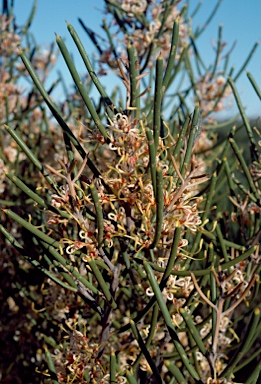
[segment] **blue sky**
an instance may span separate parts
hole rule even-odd
[[[54,32],[65,38],[68,48],[73,54],[80,73],[85,73],[84,68],[80,60],[78,61],[75,48],[66,26],[65,21],[67,21],[74,26],[89,54],[94,51],[94,47],[78,22],[78,17],[82,18],[87,26],[102,35],[101,22],[104,15],[100,12],[103,8],[103,0],[38,0],[38,6],[36,16],[33,22],[31,29],[38,44],[44,45],[55,40]],[[223,24],[223,41],[227,42],[229,47],[236,41],[236,46],[231,54],[230,65],[234,65],[238,71],[256,41],[261,41],[261,26],[260,22],[261,12],[261,1],[253,0],[223,0],[219,9],[207,30],[200,38],[199,43],[199,49],[204,59],[210,63],[214,58],[214,54],[211,42],[217,40],[218,25]],[[237,83],[237,87],[241,96],[243,104],[246,108],[248,116],[261,116],[261,104],[252,87],[245,73],[243,73]],[[33,0],[15,0],[15,13],[18,24],[24,23],[30,12]],[[247,69],[253,75],[261,89],[261,47],[259,46],[254,56]],[[194,21],[194,25],[203,24],[216,2],[215,0],[204,0],[200,11]],[[68,72],[61,57],[59,60],[59,69],[64,73],[69,85],[70,83]],[[110,79],[103,78],[102,82],[110,86]],[[191,0],[190,4],[197,4],[198,0]],[[237,110],[232,107],[231,112]]]

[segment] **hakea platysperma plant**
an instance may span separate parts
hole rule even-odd
[[[49,55],[45,66],[36,70],[37,63],[29,60],[31,47],[19,48],[20,60],[15,69],[33,80],[34,87],[28,100],[16,89],[9,88],[11,104],[7,109],[1,100],[5,126],[3,137],[15,153],[2,148],[0,166],[2,189],[4,193],[1,232],[6,238],[3,254],[8,255],[11,246],[24,257],[18,261],[24,270],[38,269],[42,277],[37,289],[28,282],[17,281],[16,285],[32,305],[29,327],[38,324],[36,333],[38,370],[44,383],[201,383],[208,384],[257,383],[260,373],[260,314],[259,301],[260,250],[260,184],[261,168],[260,135],[256,127],[252,127],[244,112],[235,84],[245,67],[235,74],[228,67],[228,55],[224,54],[221,27],[219,31],[215,61],[207,70],[197,49],[197,39],[206,27],[194,28],[187,5],[182,1],[104,1],[108,22],[102,22],[109,41],[99,41],[99,36],[81,23],[99,51],[98,76],[74,28],[68,22],[67,26],[88,71],[87,81],[80,77],[63,40],[57,35],[57,44],[75,83],[75,93],[67,95],[64,103],[57,105],[43,84],[53,57]],[[241,130],[229,122],[218,124],[214,113],[225,108],[233,94],[241,116]],[[119,78],[125,93],[124,99],[119,88],[106,92],[99,77],[108,71],[113,71]],[[97,87],[100,97],[96,106],[89,96],[92,86]],[[261,91],[249,72],[248,76],[259,98]],[[19,37],[12,33],[8,38],[17,43]],[[5,63],[5,71],[11,75],[11,66]],[[11,19],[3,18],[2,25],[11,23]],[[42,99],[51,112],[51,118],[42,103]],[[19,96],[21,105],[12,102]],[[196,69],[192,63],[192,56],[197,61]],[[215,14],[219,1],[209,19]]]

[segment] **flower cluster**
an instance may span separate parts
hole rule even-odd
[[[153,224],[153,216],[155,212],[156,203],[151,179],[147,177],[147,169],[149,165],[149,148],[144,125],[137,119],[133,119],[129,116],[118,113],[110,120],[107,133],[111,144],[106,145],[98,141],[98,145],[102,146],[101,156],[105,153],[106,161],[101,166],[101,178],[95,182],[100,204],[104,213],[104,239],[110,248],[113,244],[113,238],[127,239],[133,243],[135,250],[149,247],[155,235],[155,224]],[[162,160],[157,155],[157,163],[162,168],[164,180],[169,183],[169,188],[164,193],[164,202],[162,231],[160,248],[164,249],[171,244],[174,232],[177,225],[188,229],[194,233],[201,224],[199,208],[202,199],[194,196],[198,193],[200,184],[206,181],[208,177],[200,171],[202,163],[196,164],[196,160],[193,160],[193,169],[187,171],[184,179],[179,173],[181,184],[177,188],[176,181],[169,172],[169,166],[167,162]],[[82,197],[73,190],[77,187],[75,178],[71,182],[70,175],[66,176],[49,166],[48,167],[51,171],[61,178],[65,179],[67,183],[62,187],[60,195],[52,194],[51,199],[51,205],[56,208],[62,208],[71,213],[72,216],[87,234],[85,245],[89,250],[88,242],[95,248],[92,236],[95,232],[94,223],[88,219],[85,220],[83,210],[87,207],[92,210],[95,215],[91,194],[85,192],[82,185]],[[135,222],[141,222],[138,231],[135,226]],[[164,150],[164,145],[161,138],[159,146]],[[107,158],[107,151],[111,151],[111,157]],[[70,252],[77,249],[73,245]],[[69,168],[63,165],[64,170]],[[178,173],[178,167],[174,163]],[[81,241],[80,237],[77,241]]]
[[[123,0],[120,5],[123,10],[128,14],[128,16],[132,17],[136,14],[143,14],[147,7],[147,1],[145,0],[139,0],[134,2],[131,0]]]
[[[18,110],[16,108],[18,101],[18,100],[21,96],[21,87],[16,84],[12,82],[10,82],[10,74],[2,67],[0,67],[0,120],[1,122],[6,123],[6,101],[8,100],[9,105],[8,103],[9,113],[11,114]]]
[[[231,94],[231,89],[227,85],[226,79],[222,74],[213,76],[211,73],[208,72],[198,80],[195,85],[197,100],[200,104],[200,108],[201,108],[203,112],[203,116],[207,116],[211,113],[216,112],[223,110],[226,106],[225,101]]]
[[[66,342],[66,346],[63,350],[57,349],[54,356],[54,362],[59,382],[68,382],[69,377],[71,383],[78,383],[83,381],[85,372],[87,373],[90,380],[95,383],[100,383],[104,375],[102,366],[100,361],[98,358],[98,344],[89,343],[88,338],[82,333],[74,329],[69,335],[69,341]]]
[[[0,17],[0,55],[2,59],[10,57],[12,55],[19,44],[21,39],[19,35],[13,31],[13,29],[11,26],[14,20],[13,17],[10,17],[3,13]]]
[[[0,192],[3,193],[5,189],[5,181],[4,183],[5,176],[6,166],[5,168],[4,163],[2,159],[0,159]]]
[[[123,18],[122,22],[125,26],[126,32],[123,39],[118,39],[117,46],[119,56],[123,59],[127,56],[125,49],[126,43],[131,42],[136,49],[140,60],[145,57],[149,49],[153,47],[153,52],[147,65],[152,66],[160,52],[163,58],[168,58],[171,44],[171,34],[174,20],[179,20],[180,30],[178,51],[176,57],[178,59],[188,39],[188,29],[181,15],[181,10],[179,6],[180,1],[176,1],[166,7],[165,3],[160,1],[140,0],[135,2],[128,0],[117,0],[116,6],[121,9]],[[113,68],[115,59],[112,58],[112,51],[110,47],[109,49],[103,51],[100,62],[109,64]],[[111,7],[106,8],[107,13],[111,13]],[[118,23],[113,16],[112,24]]]

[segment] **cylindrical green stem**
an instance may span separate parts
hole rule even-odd
[[[156,63],[156,70],[155,87],[154,100],[153,121],[153,125],[154,143],[156,152],[157,154],[157,151],[159,140],[160,133],[161,115],[162,91],[162,87],[163,65],[163,59],[161,55],[157,58]]]
[[[206,349],[203,343],[200,335],[191,317],[191,316],[185,309],[181,308],[180,311],[180,312],[186,323],[189,330],[199,349],[204,356],[206,355]]]
[[[98,232],[98,247],[100,247],[103,241],[104,225],[103,214],[101,205],[99,199],[98,193],[96,188],[94,184],[90,184],[90,190],[94,204],[96,213],[97,226]]]
[[[246,72],[249,79],[253,87],[256,92],[256,93],[260,100],[261,100],[261,91],[258,85],[252,75],[252,74],[247,71],[248,72]]]
[[[190,132],[188,141],[187,148],[184,160],[182,164],[181,171],[181,175],[184,176],[188,169],[188,165],[189,165],[195,141],[196,136],[198,133],[200,128],[199,124],[200,116],[200,111],[199,107],[196,107],[194,111],[193,117],[192,120],[192,126]]]
[[[57,375],[55,368],[54,363],[52,359],[52,355],[51,354],[47,348],[46,346],[45,348],[45,355],[49,371],[52,376],[52,383],[55,384],[59,384],[58,378]]]
[[[157,183],[156,190],[156,224],[154,238],[152,243],[150,247],[152,249],[156,247],[160,239],[163,220],[164,197],[163,194],[163,180],[162,169],[158,167],[156,169],[156,185]]]
[[[129,62],[130,87],[130,107],[134,108],[134,116],[138,117],[140,112],[140,98],[136,97],[138,96],[140,92],[139,91],[140,87],[138,86],[138,82],[137,78],[139,75],[139,64],[137,52],[134,46],[128,43],[127,50]]]
[[[90,259],[89,258],[88,262],[95,276],[106,299],[114,309],[118,306],[117,305],[113,299],[109,289],[101,273],[94,260]]]
[[[250,188],[253,192],[257,200],[259,200],[260,196],[254,183],[253,179],[247,166],[243,156],[238,147],[234,139],[230,138],[229,141],[237,157],[244,172]]]
[[[163,85],[163,89],[162,91],[164,95],[166,89],[168,86],[172,70],[173,70],[174,66],[175,58],[178,44],[179,30],[179,23],[175,21],[173,26],[172,33],[172,38],[171,42],[170,55],[169,55],[166,69],[163,80],[162,87]]]
[[[250,125],[245,113],[244,109],[237,90],[233,80],[230,78],[228,78],[228,81],[231,87],[233,93],[239,110],[246,129],[251,145],[251,156],[252,156],[254,160],[258,160],[258,156],[256,148],[256,142],[253,135],[253,132]]]
[[[167,368],[175,378],[177,383],[180,384],[187,384],[188,381],[184,377],[177,365],[174,363],[170,363],[167,359],[165,362],[165,365]]]
[[[116,384],[116,357],[114,352],[112,352],[110,356],[110,384]]]

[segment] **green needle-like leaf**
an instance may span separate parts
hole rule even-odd
[[[182,361],[187,369],[194,379],[199,380],[199,376],[193,367],[190,363],[185,351],[179,340],[178,336],[175,330],[169,313],[158,284],[156,280],[152,269],[148,262],[144,262],[144,267],[146,271],[151,287],[156,297],[157,302],[160,308],[165,321],[169,332],[176,349]]]
[[[180,384],[187,384],[187,380],[184,377],[177,365],[173,364],[171,364],[167,359],[165,362],[165,365],[167,368],[175,378],[177,383]]]
[[[180,311],[181,314],[185,321],[192,336],[196,343],[199,348],[199,349],[204,356],[206,355],[206,349],[203,343],[200,335],[191,317],[191,316],[185,309],[181,308]]]
[[[75,284],[72,283],[71,285],[66,284],[62,281],[56,276],[45,268],[36,260],[31,256],[30,255],[29,256],[27,250],[3,227],[0,223],[0,230],[3,234],[8,240],[24,258],[30,262],[34,267],[38,269],[56,283],[58,284],[62,287],[69,290],[76,292],[77,290]]]
[[[228,262],[229,260],[228,254],[226,248],[226,247],[223,240],[224,240],[223,237],[219,224],[217,222],[216,228],[216,232],[218,237],[219,243],[221,247],[222,252],[225,262]]]
[[[178,227],[176,227],[175,230],[169,258],[167,264],[166,268],[165,268],[164,272],[160,285],[161,291],[165,287],[167,280],[173,270],[177,255],[179,243],[180,243],[180,238],[182,231],[182,227],[180,226]]]
[[[94,204],[96,213],[97,224],[98,232],[98,246],[100,247],[103,241],[104,226],[104,222],[102,208],[99,199],[98,193],[96,188],[94,184],[90,184],[90,190]]]
[[[30,15],[29,16],[26,22],[23,27],[22,32],[23,32],[23,36],[22,37],[26,35],[30,27],[35,16],[37,10],[38,0],[35,0],[31,9]]]
[[[69,138],[74,146],[77,150],[83,159],[85,159],[87,155],[85,151],[66,123],[63,118],[58,108],[52,100],[49,95],[44,88],[31,63],[27,57],[24,52],[20,51],[20,56],[33,81],[34,81],[35,85],[41,94],[47,105],[55,118],[65,133]],[[86,163],[96,177],[100,177],[100,173],[89,157]]]
[[[126,376],[129,384],[138,384],[137,380],[135,378],[131,373],[131,372],[127,370],[126,372]]]
[[[130,107],[134,108],[134,116],[138,117],[139,116],[140,108],[140,98],[136,97],[140,94],[139,89],[137,77],[139,76],[139,63],[138,59],[137,52],[134,46],[128,43],[127,50],[129,62],[130,87]]]
[[[203,25],[197,29],[195,33],[195,37],[197,38],[206,30],[207,26],[208,26],[215,15],[218,9],[221,4],[222,0],[218,0],[218,1],[214,7],[213,11],[212,11]]]
[[[90,259],[89,258],[88,262],[96,278],[103,293],[106,298],[106,299],[114,309],[118,306],[117,305],[113,299],[106,282],[105,281],[101,273],[94,260]]]
[[[232,358],[233,359],[230,359],[228,364],[224,372],[222,372],[222,376],[228,378],[232,375],[233,371],[233,370],[240,360],[244,357],[246,353],[249,349],[253,342],[253,338],[260,320],[260,310],[261,309],[257,308],[253,311],[247,330],[245,330],[245,336],[241,343],[239,347]]]
[[[131,328],[135,338],[137,341],[141,350],[149,365],[153,373],[155,378],[159,384],[161,383],[163,384],[163,382],[155,363],[152,358],[140,334],[136,325],[133,320],[130,319],[130,322]]]
[[[163,70],[163,59],[161,55],[157,58],[156,65],[156,69],[155,88],[154,99],[153,120],[153,128],[154,142],[156,153],[158,146],[160,133],[161,117],[161,110],[162,98],[163,94],[162,92]]]
[[[230,78],[228,78],[229,86],[230,84],[233,93],[239,110],[246,129],[251,145],[251,156],[253,159],[254,160],[258,161],[258,156],[256,146],[256,142],[253,135],[253,132],[250,126],[249,122],[247,118],[242,104],[237,90],[233,80]]]
[[[157,166],[156,173],[156,182],[157,186],[156,193],[156,225],[154,238],[152,243],[150,247],[152,249],[156,247],[160,239],[163,220],[164,199],[163,192],[163,178],[162,171],[163,170],[158,167]]]
[[[58,242],[38,229],[30,223],[23,219],[18,215],[12,211],[8,209],[4,209],[3,211],[13,220],[14,220],[32,233],[37,237],[49,244],[57,248],[61,247],[60,246],[59,242]]]
[[[98,294],[102,295],[101,294],[96,287],[95,287],[83,276],[71,265],[67,263],[63,256],[52,246],[43,242],[41,242],[44,247],[52,254],[55,259],[73,275],[76,279],[78,281],[85,287],[94,294],[96,295]]]
[[[35,156],[33,152],[32,151],[17,133],[15,130],[10,127],[6,126],[5,127],[6,129],[20,147],[23,150],[30,160],[35,166],[43,175],[46,179],[49,184],[53,186],[55,190],[59,190],[58,189],[56,182],[49,176],[49,172]]]
[[[246,384],[257,384],[261,381],[259,381],[260,377],[261,367],[261,361],[259,361],[259,362],[256,366],[254,370],[253,370],[245,383]]]
[[[56,36],[56,40],[69,70],[78,89],[85,103],[85,104],[89,111],[97,127],[106,140],[108,139],[106,131],[100,119],[100,118],[95,109],[88,94],[87,93],[78,73],[74,64],[67,48],[60,36]]]
[[[217,66],[220,60],[220,56],[222,47],[222,30],[223,28],[221,24],[219,27],[218,34],[218,36],[216,52],[216,56],[214,65],[212,71],[211,75],[213,79],[217,69]]]
[[[116,384],[116,357],[114,352],[112,352],[110,356],[110,384]]]
[[[188,169],[188,168],[192,154],[192,152],[195,142],[196,136],[198,133],[200,129],[200,122],[199,124],[200,116],[200,111],[199,107],[196,107],[194,111],[194,112],[192,120],[192,125],[189,136],[186,153],[185,156],[181,169],[181,175],[184,176]]]
[[[261,91],[258,85],[252,75],[252,74],[247,71],[247,75],[253,87],[256,92],[256,93],[260,100],[261,100]]]
[[[14,184],[24,192],[34,201],[41,206],[45,208],[49,208],[48,207],[44,200],[38,195],[34,192],[28,187],[16,176],[9,172],[7,172],[6,175]]]
[[[255,196],[256,199],[259,200],[260,196],[254,183],[253,179],[247,166],[243,156],[238,147],[234,139],[230,138],[229,141],[237,157],[244,172],[250,188],[253,192]]]
[[[259,42],[256,42],[250,52],[248,56],[240,69],[239,69],[238,73],[234,76],[233,81],[236,82],[236,81],[245,69],[250,61],[259,44]]]
[[[58,378],[57,375],[54,364],[51,353],[49,351],[47,347],[45,347],[45,355],[48,367],[51,375],[52,381],[53,384],[59,384]]]
[[[78,35],[72,25],[68,23],[66,23],[69,31],[78,49],[81,56],[90,75],[94,84],[103,98],[104,101],[112,110],[116,108],[108,96],[104,88],[100,82],[98,77],[95,72],[90,60],[82,43]]]
[[[164,94],[166,89],[167,89],[170,79],[171,73],[174,67],[176,53],[178,44],[179,30],[179,23],[175,21],[173,26],[172,33],[171,45],[170,52],[170,56],[169,54],[167,65],[162,84],[163,88],[162,93]]]

